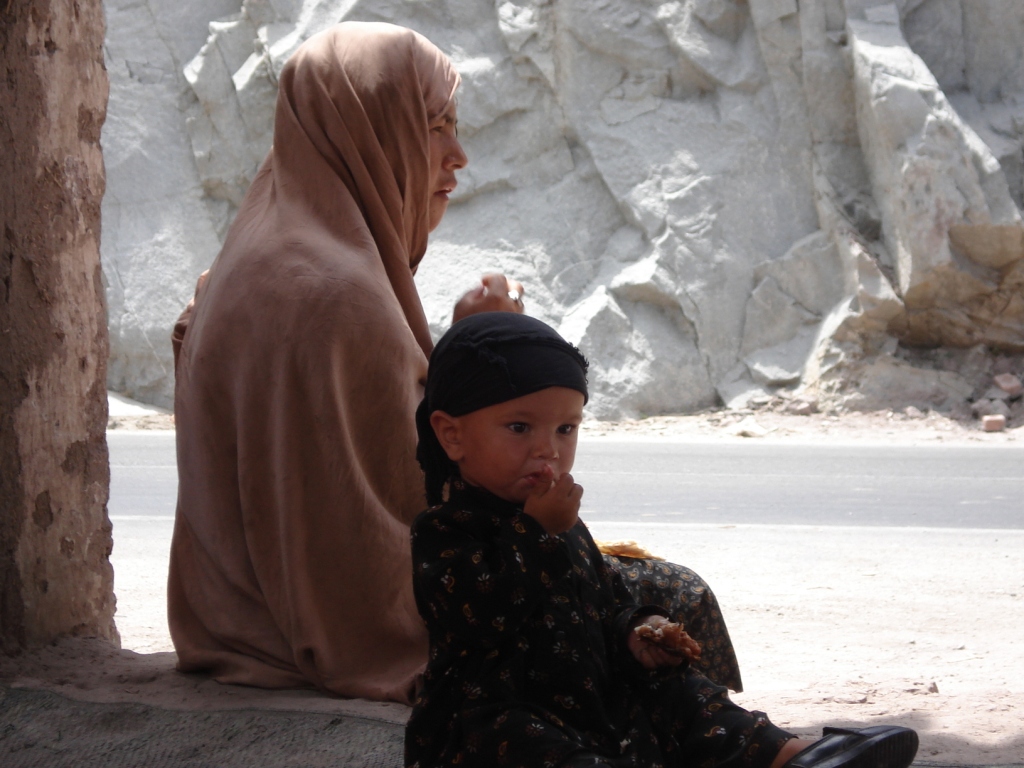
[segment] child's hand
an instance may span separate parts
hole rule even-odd
[[[542,480],[535,486],[524,504],[524,512],[538,521],[550,535],[558,535],[572,528],[578,520],[578,515],[583,489],[580,485],[574,483],[573,477],[567,473],[554,481],[552,469],[546,466]]]
[[[683,653],[673,652],[658,646],[654,642],[642,638],[635,631],[636,627],[643,624],[656,628],[672,624],[669,620],[662,616],[655,615],[644,617],[636,621],[629,629],[626,640],[628,649],[634,657],[644,668],[651,670],[664,666],[677,666],[683,663],[684,657]]]

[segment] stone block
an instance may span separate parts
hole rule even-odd
[[[992,415],[987,415],[982,418],[983,428],[985,432],[994,432],[1003,431],[1006,426],[1006,417],[1001,414],[996,414]]]
[[[1024,385],[1018,377],[1012,374],[1005,373],[994,376],[994,382],[999,389],[1006,394],[1008,398],[1017,398],[1024,394]]]
[[[791,413],[795,415],[810,415],[818,412],[818,405],[817,401],[812,399],[796,398],[786,403],[784,409],[787,413]]]
[[[993,400],[1008,401],[1010,398],[1010,394],[1005,390],[998,386],[992,386],[983,394],[983,398]]]
[[[990,416],[1002,416],[1004,419],[1010,415],[1010,409],[1006,401],[1000,398],[993,399],[983,398],[972,404],[972,412],[976,418],[982,418]]]
[[[948,411],[955,405],[964,401],[971,395],[972,387],[959,374],[949,371],[936,371],[914,367],[898,360],[882,358],[872,361],[858,370],[851,378],[851,394],[844,404],[850,409],[868,411],[886,408],[903,409],[911,404],[921,410],[935,410]]]

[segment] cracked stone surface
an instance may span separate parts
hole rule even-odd
[[[417,28],[451,56],[461,73],[460,132],[470,161],[417,278],[433,332],[444,331],[454,302],[486,270],[504,270],[527,285],[528,311],[557,326],[593,362],[591,414],[604,419],[700,410],[789,392],[848,407],[886,407],[906,394],[869,386],[876,398],[857,390],[871,377],[898,387],[889,360],[898,346],[1024,352],[1024,53],[1024,6],[1011,0],[681,0],[435,0],[417,3],[358,0],[189,0],[167,10],[158,4],[108,0],[107,63],[113,85],[105,137],[109,181],[103,245],[110,308],[112,389],[167,407],[173,390],[168,331],[203,268],[212,261],[236,207],[270,143],[277,73],[301,41],[338,20],[382,20]],[[955,381],[939,398],[947,409],[964,403]]]

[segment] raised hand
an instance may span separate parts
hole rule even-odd
[[[524,512],[538,521],[550,535],[557,535],[569,530],[577,523],[583,487],[575,483],[571,474],[565,473],[555,481],[551,467],[545,467],[542,473],[542,478],[533,489],[524,504]]]
[[[471,315],[482,312],[503,311],[522,313],[524,309],[522,298],[524,291],[522,284],[499,273],[488,273],[482,277],[480,285],[468,292],[457,302],[453,314],[453,323]]]

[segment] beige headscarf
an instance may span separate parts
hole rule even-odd
[[[386,24],[343,23],[310,39],[291,58],[281,74],[273,149],[256,176],[218,257],[175,331],[179,492],[169,579],[169,624],[182,671],[208,670],[220,681],[268,687],[316,686],[342,695],[408,701],[414,676],[426,660],[427,636],[412,599],[408,524],[426,504],[415,451],[414,411],[421,397],[431,339],[412,275],[427,245],[430,187],[428,122],[446,109],[460,80],[447,58],[420,34]]]

